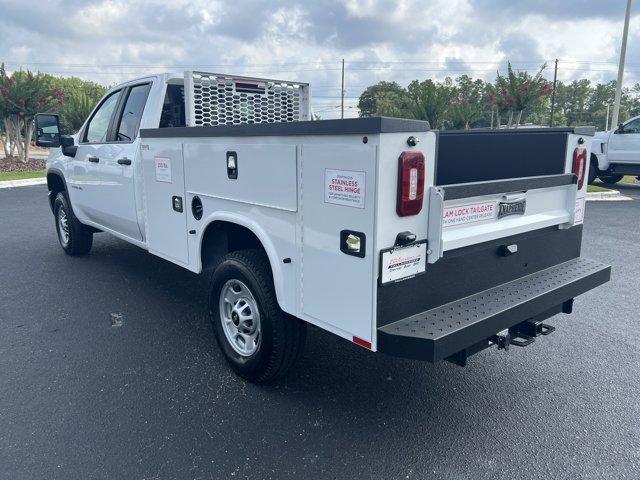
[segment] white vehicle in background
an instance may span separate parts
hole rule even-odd
[[[591,127],[447,132],[432,131],[427,122],[392,118],[368,118],[310,121],[308,84],[186,71],[184,77],[168,74],[145,77],[111,88],[74,137],[60,135],[57,115],[36,115],[37,144],[53,148],[46,165],[49,197],[60,245],[69,256],[89,253],[96,232],[107,232],[195,273],[211,273],[209,309],[218,344],[234,370],[247,379],[263,382],[284,373],[301,353],[308,322],[371,351],[434,362],[445,360],[464,366],[468,357],[490,346],[525,346],[554,329],[543,321],[559,313],[572,313],[573,298],[609,280],[610,267],[580,257]]]
[[[599,178],[606,184],[614,184],[621,180],[625,175],[631,175],[640,178],[640,115],[626,121],[613,130],[597,132],[591,142],[591,157],[589,173],[589,184]]]

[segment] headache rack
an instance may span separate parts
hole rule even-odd
[[[255,78],[195,71],[188,71],[184,73],[185,87],[186,126],[205,126],[292,122],[311,119],[309,87],[307,83]]]

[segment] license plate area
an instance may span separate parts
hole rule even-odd
[[[380,256],[380,269],[379,280],[381,285],[395,283],[409,279],[425,273],[427,260],[427,241],[423,240],[404,246],[395,246],[381,251]]]

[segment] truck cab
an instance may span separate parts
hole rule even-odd
[[[614,184],[621,180],[625,175],[632,175],[640,178],[640,115],[619,124],[617,128],[608,131],[596,132],[592,141],[589,183],[593,183],[599,177],[605,184]]]
[[[63,180],[76,218],[82,223],[110,233],[138,245],[144,245],[145,234],[141,195],[136,180],[140,178],[139,166],[140,148],[139,130],[143,128],[184,126],[184,81],[182,77],[169,74],[161,74],[136,79],[111,88],[97,105],[78,132],[72,136],[73,147],[61,150],[52,149],[47,164],[47,177],[50,184],[58,184]]]

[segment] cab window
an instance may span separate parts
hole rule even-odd
[[[116,91],[106,98],[95,112],[88,124],[82,141],[90,143],[106,143],[108,134],[110,123],[116,108],[121,91]]]
[[[145,105],[150,88],[150,84],[144,84],[131,87],[128,94],[120,119],[117,131],[116,141],[127,142],[133,141],[137,135]]]
[[[166,90],[159,127],[161,128],[174,127],[182,127],[186,126],[185,117],[185,111],[184,88],[182,85],[168,84]]]
[[[640,133],[640,118],[633,120],[624,125],[624,128],[623,133],[628,134],[635,134]]]

